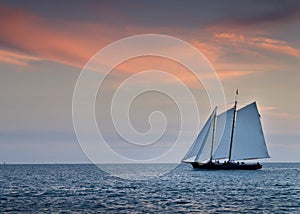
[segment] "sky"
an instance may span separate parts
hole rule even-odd
[[[4,0],[0,3],[0,121],[0,162],[15,163],[80,163],[89,162],[77,141],[72,121],[72,98],[75,85],[81,71],[90,58],[107,45],[126,37],[143,34],[160,34],[172,36],[188,42],[202,52],[215,69],[223,87],[227,102],[232,104],[236,88],[239,89],[239,106],[257,100],[267,144],[271,158],[267,161],[280,162],[299,162],[300,142],[300,102],[298,93],[300,88],[300,1],[239,1],[235,0],[215,1],[150,1],[140,0],[118,1],[44,1],[30,0],[26,1]],[[155,69],[166,70],[177,77],[190,87],[197,100],[200,111],[201,125],[205,122],[211,110],[205,88],[182,66],[169,60],[148,56],[123,62],[115,68],[103,86],[106,92],[104,96],[97,98],[96,105],[107,105],[116,88],[128,77],[141,71]],[[147,131],[148,125],[145,121],[151,112],[163,108],[167,118],[171,118],[170,129],[162,143],[174,141],[173,131],[179,130],[177,110],[172,100],[150,92],[147,96],[138,98],[135,103],[133,124],[139,131]],[[97,114],[98,122],[104,131],[107,138],[114,142],[120,139],[110,131],[111,127],[105,123],[108,119],[103,111],[99,110]],[[154,77],[141,80],[142,84],[157,81]],[[173,84],[164,79],[165,84]],[[163,149],[159,144],[157,149]]]

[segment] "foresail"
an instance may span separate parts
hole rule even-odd
[[[232,125],[234,112],[234,108],[232,108],[217,116],[216,132],[215,137],[215,146],[214,146],[216,149],[213,154],[213,159],[223,159],[228,158],[229,154],[230,141],[231,135]]]
[[[235,129],[232,148],[232,159],[234,160],[257,159],[270,157],[266,146],[259,113],[255,102],[252,103],[237,111]]]
[[[184,157],[182,161],[183,162],[193,162],[197,160],[195,159],[199,159],[199,157],[205,147],[207,137],[208,137],[211,127],[212,121],[213,123],[214,114],[216,114],[216,111],[214,110],[206,122],[196,139],[193,144]]]
[[[213,132],[213,124],[214,126],[213,117],[209,127],[208,132],[207,131],[205,138],[204,136],[203,142],[199,151],[195,159],[195,162],[200,162],[205,160],[209,160],[210,158],[210,152],[212,144]]]

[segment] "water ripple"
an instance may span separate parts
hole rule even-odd
[[[159,178],[148,180],[125,180],[110,176],[92,165],[6,165],[0,166],[0,212],[29,212],[33,213],[48,212],[59,212],[64,213],[77,212],[144,213],[142,212],[181,213],[191,212],[204,213],[299,213],[300,186],[299,181],[300,163],[283,163],[281,164],[264,164],[264,169],[256,171],[195,171],[188,165],[181,165],[173,171]],[[158,166],[153,164],[153,170]],[[126,172],[126,167],[121,168]]]

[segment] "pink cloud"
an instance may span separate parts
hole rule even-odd
[[[240,48],[254,47],[273,52],[281,53],[284,55],[288,55],[293,56],[297,58],[300,58],[300,50],[288,44],[288,42],[267,37],[258,37],[254,35],[250,35],[246,36],[242,34],[234,33],[214,33],[214,38],[222,42],[229,42],[234,46],[238,44]]]
[[[42,59],[82,68],[89,59],[102,48],[110,43],[129,35],[148,33],[177,34],[200,50],[212,63],[216,69],[220,78],[223,79],[248,75],[265,70],[270,70],[277,66],[269,63],[265,60],[260,63],[251,64],[251,61],[247,64],[236,61],[225,60],[221,61],[222,57],[230,55],[233,51],[241,56],[249,57],[253,59],[267,59],[268,55],[263,55],[262,50],[279,53],[295,57],[300,58],[300,51],[285,41],[275,40],[262,34],[266,32],[256,31],[249,33],[241,33],[241,29],[232,27],[229,33],[223,26],[209,26],[202,31],[190,30],[182,28],[156,27],[145,27],[128,25],[118,29],[114,27],[106,25],[102,23],[76,22],[48,19],[17,9],[0,7],[0,40],[9,47],[15,47],[16,52],[7,49],[0,52],[0,61],[21,66],[28,66],[30,62]],[[130,73],[136,72],[135,68],[145,69],[149,70],[153,67],[150,62],[142,65],[122,65],[119,70]],[[183,69],[179,69],[169,63],[163,66],[170,70],[174,68],[183,73],[180,78],[193,82],[193,77],[184,74]]]
[[[1,62],[18,65],[21,66],[26,66],[31,62],[35,61],[39,61],[42,60],[41,58],[24,54],[14,52],[5,50],[0,50],[0,62]]]
[[[84,23],[76,22],[76,23],[57,20],[48,20],[20,10],[2,7],[0,10],[1,17],[0,22],[1,33],[0,34],[0,39],[9,46],[16,47],[23,52],[26,52],[30,55],[35,55],[44,59],[78,67],[82,67],[92,55],[105,45],[110,42],[111,39],[117,36],[117,33],[112,29],[104,25],[98,24]],[[6,60],[6,62],[16,63],[13,60]]]
[[[234,33],[215,33],[214,36],[214,38],[219,39],[224,39],[229,40],[233,42],[244,42],[245,38],[244,35],[238,35]]]
[[[300,58],[300,50],[297,49],[293,47],[286,42],[284,41],[276,40],[269,38],[256,38],[252,39],[253,44],[257,46],[267,50],[276,52],[280,53],[285,54],[296,57],[296,58]]]
[[[297,115],[289,113],[282,111],[279,107],[271,106],[259,106],[259,110],[264,114],[272,117],[273,118],[289,120],[300,120],[300,115]]]

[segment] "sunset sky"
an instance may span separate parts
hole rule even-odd
[[[90,58],[107,45],[123,38],[140,34],[165,34],[182,39],[195,47],[204,54],[214,67],[222,83],[228,104],[233,102],[235,90],[239,89],[239,104],[243,105],[254,101],[258,103],[267,144],[271,158],[267,161],[299,161],[300,147],[300,101],[299,97],[300,83],[300,2],[296,0],[292,1],[237,1],[232,0],[218,1],[150,1],[139,0],[119,1],[50,1],[26,1],[2,0],[0,4],[0,128],[0,161],[10,163],[77,163],[88,162],[76,139],[72,122],[72,97],[75,84],[81,70]],[[112,88],[128,75],[141,71],[154,69],[167,70],[186,83],[193,90],[200,106],[201,125],[211,112],[204,88],[181,66],[173,62],[153,57],[145,57],[124,62],[115,69],[111,78],[107,80],[107,86]],[[142,107],[137,115],[144,111]]]

